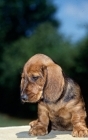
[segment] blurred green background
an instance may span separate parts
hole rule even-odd
[[[71,38],[66,38],[59,30],[61,26],[61,22],[55,18],[54,17],[55,12],[56,14],[57,9],[53,3],[49,0],[1,0],[0,3],[0,126],[28,125],[26,124],[28,124],[30,120],[32,120],[37,117],[37,104],[22,104],[20,100],[20,80],[22,69],[26,61],[33,55],[37,53],[43,53],[49,56],[57,63],[61,66],[66,74],[72,78],[77,82],[78,82],[81,87],[83,96],[86,104],[86,108],[88,112],[88,80],[87,82],[88,76],[88,34],[86,33],[84,37],[79,41],[75,43],[71,42]]]

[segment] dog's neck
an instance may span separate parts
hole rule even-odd
[[[54,101],[50,101],[50,100],[43,97],[42,100],[44,102],[50,104],[56,104],[58,102],[64,97],[65,92],[64,89],[61,95],[58,99]]]

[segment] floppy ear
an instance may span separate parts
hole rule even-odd
[[[46,85],[44,89],[44,93],[43,97],[44,95],[44,100],[47,102],[55,103],[59,98],[61,95],[63,91],[64,85],[64,78],[62,73],[62,69],[60,68],[61,67],[55,64],[53,64],[47,67]]]

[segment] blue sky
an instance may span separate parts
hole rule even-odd
[[[85,27],[88,22],[88,0],[53,0],[55,5],[57,8],[57,14],[56,12],[55,17],[61,21],[61,25],[60,30],[68,39],[70,37],[73,42],[75,42],[79,40],[85,36],[86,32],[87,32]]]

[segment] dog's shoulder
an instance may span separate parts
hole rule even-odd
[[[65,75],[64,74],[65,84],[65,88],[64,86],[65,90],[65,95],[63,100],[65,101],[63,102],[70,102],[68,101],[73,100],[79,98],[81,96],[81,92],[80,87],[74,80],[70,78]]]

